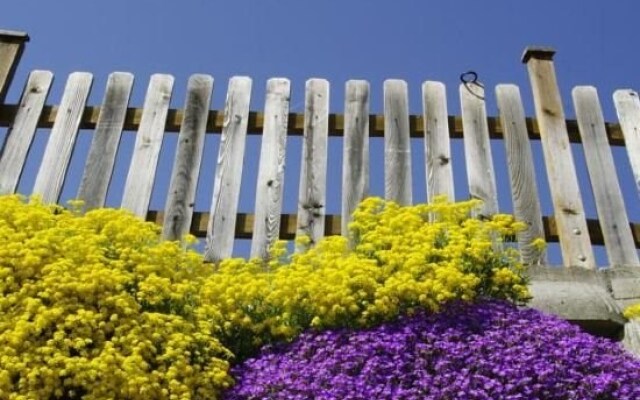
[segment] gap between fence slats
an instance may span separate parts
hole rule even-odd
[[[423,106],[423,129],[425,133],[424,143],[425,153],[425,162],[427,181],[427,198],[430,203],[435,197],[443,194],[450,200],[455,200],[455,195],[452,162],[451,158],[450,137],[447,109],[446,90],[445,85],[440,82],[427,81],[422,84]]]
[[[81,117],[92,85],[93,77],[91,73],[75,72],[69,76],[61,102],[61,107],[65,112],[59,113],[53,126],[35,182],[32,193],[42,195],[42,200],[47,203],[55,203],[59,200],[78,133]]]
[[[185,119],[178,137],[177,147],[172,172],[167,200],[165,208],[166,212],[162,235],[164,240],[181,240],[189,231],[195,204],[196,192],[205,139],[205,131],[214,82],[213,78],[209,75],[197,74],[190,77],[187,87],[187,93],[185,103]]]
[[[102,207],[105,205],[108,188],[111,180],[117,152],[122,134],[125,116],[133,85],[134,78],[132,74],[117,72],[109,76],[101,110],[95,132],[93,136],[78,194],[78,198],[84,201],[85,210]]]
[[[282,207],[285,163],[285,157],[290,96],[290,81],[283,78],[272,78],[267,83],[264,128],[262,139],[256,194],[256,217],[254,223],[254,234],[251,247],[251,257],[256,257],[264,259],[268,258],[268,252],[270,247],[278,238],[280,227],[280,215]]]
[[[534,97],[535,110],[542,134],[542,144],[546,168],[557,222],[564,265],[593,269],[596,265],[590,239],[585,220],[585,215],[574,163],[566,128],[564,112],[555,73],[555,69],[551,60],[530,58],[527,64]]]
[[[611,150],[607,145],[602,111],[596,89],[592,87],[575,87],[572,93],[574,105],[583,141],[583,146],[591,183],[595,197],[598,216],[601,224],[610,265],[640,265],[637,252],[635,248],[621,191]]]
[[[229,83],[224,111],[224,121],[216,166],[210,216],[207,228],[207,241],[205,249],[205,259],[210,262],[214,262],[231,257],[233,250],[237,213],[243,169],[252,84],[252,80],[247,77],[233,77]]]
[[[328,141],[329,82],[322,79],[312,79],[307,81],[305,95],[305,130],[303,140],[300,175],[297,229],[297,236],[308,236],[311,246],[324,236],[324,227],[326,208],[326,189]],[[307,249],[307,245],[298,244],[295,250],[300,251]]]
[[[170,75],[156,74],[151,77],[144,103],[144,109],[135,142],[133,155],[125,185],[122,203],[122,207],[132,211],[135,215],[142,216],[146,215],[149,205],[155,177],[156,169],[165,131],[165,124],[174,82],[174,78]]]
[[[640,100],[637,92],[630,90],[619,90],[614,93],[614,101],[621,127],[625,140],[627,153],[633,172],[637,190],[640,194]]]
[[[497,192],[491,150],[484,97],[484,89],[481,85],[474,83],[463,83],[459,88],[464,129],[464,150],[470,197],[482,200],[483,204],[479,212],[481,216],[490,217],[498,212]]]
[[[341,209],[342,221],[341,231],[344,236],[348,236],[348,225],[354,211],[363,198],[369,194],[369,134],[370,130],[369,109],[369,83],[361,80],[351,80],[346,83],[345,108],[345,136],[343,146],[342,197],[342,205]]]
[[[519,89],[516,85],[497,85],[496,90],[497,101],[503,130],[505,134],[505,143],[508,168],[510,179],[513,204],[516,219],[526,223],[526,228],[517,234],[522,262],[527,265],[547,265],[546,252],[532,245],[533,241],[538,238],[544,238],[544,232],[541,214],[541,209],[535,173],[535,167],[529,140],[526,130],[524,111]]]
[[[28,154],[34,139],[39,118],[53,82],[53,74],[48,71],[36,71],[31,71],[20,101],[20,107],[13,124],[8,130],[0,155],[0,194],[10,194],[16,191]]]

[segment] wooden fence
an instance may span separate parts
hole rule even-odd
[[[530,245],[537,236],[560,241],[564,265],[596,269],[592,244],[605,244],[610,265],[640,265],[636,248],[640,243],[640,225],[629,223],[609,145],[626,145],[637,185],[640,189],[640,103],[636,91],[616,90],[614,98],[620,124],[605,123],[595,88],[578,86],[572,92],[577,121],[565,120],[550,49],[527,49],[523,58],[530,73],[537,119],[525,117],[518,87],[506,84],[495,87],[500,117],[487,117],[483,86],[474,82],[460,84],[461,117],[449,116],[444,84],[427,80],[422,86],[422,115],[409,115],[407,83],[398,79],[384,82],[384,115],[369,114],[370,85],[365,81],[347,81],[344,114],[329,114],[329,82],[318,78],[306,81],[304,114],[289,113],[290,81],[278,78],[268,80],[263,113],[250,111],[252,80],[244,76],[230,79],[224,110],[210,110],[214,78],[200,73],[189,78],[184,109],[169,108],[174,80],[171,75],[157,74],[151,77],[142,109],[128,107],[134,76],[117,72],[110,75],[101,106],[87,106],[93,75],[81,72],[70,74],[59,105],[46,105],[54,74],[47,71],[31,71],[19,103],[0,106],[0,125],[8,128],[0,159],[0,194],[15,192],[37,128],[51,128],[49,138],[32,191],[48,202],[58,202],[79,129],[95,130],[77,197],[84,200],[88,208],[104,206],[122,131],[137,131],[135,147],[120,206],[163,225],[163,236],[174,241],[188,232],[207,239],[205,258],[212,262],[231,255],[234,238],[252,238],[251,256],[265,257],[269,244],[279,237],[289,239],[304,233],[316,241],[325,235],[345,234],[352,210],[369,191],[369,137],[384,136],[385,196],[402,204],[412,204],[411,137],[424,137],[428,200],[442,193],[454,199],[450,138],[463,137],[469,194],[485,202],[480,214],[490,215],[499,211],[490,138],[504,138],[515,215],[529,226],[518,238],[525,264],[546,264],[546,255]],[[243,170],[245,143],[248,132],[262,134],[255,214],[238,214],[238,203]],[[300,169],[299,206],[297,215],[281,214],[287,135],[303,135],[302,162]],[[209,213],[194,212],[194,201],[205,139],[207,133],[221,134],[213,194]],[[158,161],[165,132],[180,132],[165,210],[148,210]],[[328,136],[343,136],[342,215],[325,214]],[[586,220],[569,142],[582,142],[599,219]],[[0,88],[4,97],[21,53],[27,35],[1,31]],[[530,144],[531,140],[541,140],[553,202],[554,216],[542,216]]]
[[[123,131],[136,131],[135,145],[120,205],[140,216],[162,224],[164,238],[178,240],[187,232],[206,238],[205,258],[213,262],[231,255],[235,238],[252,238],[251,256],[265,257],[269,245],[279,237],[287,240],[304,233],[315,242],[325,235],[345,234],[352,210],[369,192],[369,137],[384,137],[384,185],[386,198],[405,204],[412,204],[411,138],[423,138],[427,199],[443,194],[454,199],[453,164],[450,139],[463,138],[469,194],[485,202],[479,214],[490,215],[498,212],[498,196],[490,138],[504,139],[507,167],[515,215],[529,227],[517,237],[524,263],[530,266],[535,306],[579,322],[590,321],[619,333],[625,323],[619,312],[625,305],[640,301],[640,273],[637,249],[640,245],[640,223],[629,223],[610,146],[625,146],[635,179],[635,188],[640,190],[640,99],[634,90],[617,90],[613,97],[620,123],[605,123],[595,88],[577,86],[572,93],[577,120],[566,120],[556,79],[551,49],[527,48],[521,60],[527,65],[534,96],[536,118],[526,118],[518,86],[503,83],[495,88],[499,117],[487,117],[483,85],[471,81],[460,85],[461,116],[449,116],[444,84],[431,81],[422,84],[422,114],[409,114],[408,87],[403,80],[387,80],[384,84],[384,115],[369,113],[370,83],[356,80],[346,82],[344,114],[329,113],[329,83],[321,78],[306,81],[304,113],[290,113],[290,81],[278,78],[268,80],[263,112],[251,111],[252,79],[238,76],[229,81],[224,110],[211,110],[213,77],[199,74],[189,78],[184,109],[170,108],[174,78],[160,73],[151,77],[142,108],[129,106],[134,77],[127,73],[113,73],[109,77],[101,106],[87,105],[93,77],[88,73],[71,73],[58,105],[46,105],[54,74],[47,71],[31,71],[18,104],[4,104],[4,99],[28,37],[21,33],[0,31],[0,126],[8,128],[0,156],[0,194],[15,193],[37,129],[51,129],[32,191],[48,202],[59,201],[80,128],[94,131],[77,195],[90,209],[104,205]],[[254,214],[237,213],[248,134],[262,134]],[[206,134],[221,134],[209,213],[193,211]],[[168,131],[179,134],[165,210],[149,210],[160,151]],[[326,214],[328,137],[343,136],[342,194],[341,215]],[[288,135],[302,136],[301,165],[286,166],[300,171],[297,215],[282,214],[285,159]],[[586,219],[570,143],[582,143],[599,219]],[[542,216],[535,174],[544,169],[534,166],[530,140],[541,140],[554,215]],[[530,244],[539,236],[560,243],[564,266],[577,268],[548,268],[546,255]],[[611,268],[597,270],[592,245],[604,243]],[[640,352],[640,326],[627,323],[625,340]]]

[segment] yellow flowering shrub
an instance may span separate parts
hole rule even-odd
[[[476,201],[450,203],[441,198],[432,204],[401,207],[395,203],[377,198],[368,198],[357,208],[350,226],[352,248],[345,237],[329,237],[322,240],[314,247],[291,256],[286,256],[282,242],[274,248],[271,259],[267,261],[234,259],[222,261],[217,272],[205,281],[202,291],[203,303],[217,305],[222,317],[222,342],[240,358],[252,353],[261,344],[279,340],[290,340],[306,328],[349,327],[369,326],[394,318],[402,313],[411,313],[418,307],[437,311],[443,303],[455,300],[469,301],[478,297],[491,297],[521,301],[528,298],[526,283],[515,250],[501,247],[503,239],[516,233],[523,226],[510,216],[497,215],[487,220],[469,218],[470,211],[480,204]],[[303,238],[300,244],[304,246],[308,240]]]
[[[232,355],[217,339],[219,328],[214,322],[216,308],[208,305],[205,316],[199,302],[199,288],[209,269],[197,253],[183,250],[179,244],[159,241],[159,228],[123,211],[103,209],[80,215],[78,205],[72,210],[42,204],[36,198],[27,203],[19,196],[1,196],[0,201],[0,399],[43,399],[66,398],[103,399],[211,399],[231,384],[228,360]]]

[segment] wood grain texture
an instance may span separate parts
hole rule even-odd
[[[104,206],[113,171],[116,156],[122,133],[125,117],[134,80],[133,74],[128,73],[116,72],[109,75],[100,114],[92,141],[78,193],[78,198],[84,200],[84,209],[88,210]]]
[[[224,123],[221,136],[216,168],[214,185],[210,216],[207,227],[207,241],[205,249],[205,259],[209,262],[216,262],[232,256],[236,227],[236,219],[241,185],[252,85],[252,80],[247,77],[233,77],[229,83],[224,112]]]
[[[41,195],[44,202],[49,203],[57,202],[61,192],[69,163],[73,152],[81,118],[91,87],[93,78],[91,73],[75,72],[70,75],[65,88],[60,107],[64,112],[59,113],[50,134],[43,158],[34,185],[33,193]]]
[[[306,236],[310,238],[310,245],[314,244],[324,236],[325,227],[327,164],[328,140],[329,90],[329,82],[323,79],[311,79],[306,82],[305,99],[305,129],[303,140],[299,193],[297,227],[297,236]],[[304,250],[307,246],[298,245],[295,250],[300,251]]]
[[[342,186],[341,232],[343,236],[348,236],[348,225],[357,206],[369,193],[369,83],[361,80],[351,80],[346,83],[344,130]]]
[[[532,153],[526,127],[524,110],[519,89],[516,85],[503,84],[496,87],[496,93],[501,122],[505,137],[504,141],[506,152],[514,211],[517,220],[526,223],[527,228],[517,234],[522,262],[526,265],[547,265],[546,252],[531,245],[534,240],[545,236],[543,227],[540,202]]]
[[[623,265],[631,265],[640,266],[640,262],[635,247],[620,187],[612,154],[607,141],[602,110],[596,89],[588,86],[580,86],[573,89],[572,94],[574,105],[583,142],[583,146],[591,183],[595,197],[598,216],[601,223],[610,266]]]
[[[479,212],[481,216],[489,217],[498,212],[497,191],[488,129],[483,87],[474,83],[460,84],[459,90],[460,94],[464,136],[464,149],[470,196],[483,201],[483,205]]]
[[[30,73],[28,80],[21,96],[19,108],[12,126],[8,129],[4,144],[0,154],[0,194],[10,194],[16,191],[27,157],[35,136],[38,122],[53,81],[53,74],[48,71],[36,71]]]
[[[401,80],[385,80],[384,85],[385,143],[385,196],[386,200],[392,200],[401,205],[412,205],[412,181],[411,158],[411,148],[409,128],[408,94],[407,83]]]
[[[636,91],[625,89],[627,90],[616,90],[613,96],[616,110],[626,145],[627,152],[634,176],[636,188],[640,194],[640,98]]]
[[[527,65],[533,91],[536,114],[539,125],[546,168],[557,222],[564,265],[593,269],[596,265],[586,224],[584,209],[576,175],[575,167],[566,128],[564,112],[556,78],[553,62],[549,60],[532,58],[528,61]]]
[[[185,104],[185,116],[179,136],[167,200],[165,208],[166,212],[162,235],[163,239],[173,241],[182,240],[189,231],[195,204],[195,198],[204,145],[206,125],[210,106],[214,80],[210,75],[197,74],[191,76],[188,82]]]
[[[134,147],[134,151],[125,185],[122,203],[122,207],[129,210],[138,216],[145,216],[148,209],[153,187],[158,159],[162,144],[167,116],[174,80],[173,76],[161,74],[153,74],[145,98],[143,111]]]
[[[264,127],[257,184],[254,235],[251,248],[251,257],[256,257],[264,259],[268,258],[268,251],[271,245],[279,236],[284,178],[285,160],[289,106],[290,100],[290,81],[282,78],[272,78],[267,83]]]
[[[445,85],[440,82],[428,81],[422,84],[423,128],[425,135],[424,145],[425,151],[427,186],[427,198],[430,203],[437,196],[445,196],[451,201],[455,200],[453,173],[451,158],[450,137],[447,106],[446,91]]]

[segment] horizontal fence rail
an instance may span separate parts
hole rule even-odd
[[[451,139],[463,139],[469,194],[483,201],[480,217],[499,213],[497,184],[494,170],[508,169],[515,216],[528,226],[517,238],[525,264],[546,265],[546,254],[532,244],[537,237],[560,242],[564,265],[595,269],[592,245],[604,244],[611,265],[639,265],[640,223],[630,223],[619,185],[610,146],[626,146],[636,188],[640,188],[640,104],[636,91],[619,89],[613,97],[620,123],[604,122],[597,91],[591,87],[578,87],[572,92],[577,120],[565,119],[550,51],[535,49],[524,54],[533,89],[536,117],[525,117],[518,86],[503,84],[495,88],[499,116],[486,116],[485,88],[474,81],[459,86],[461,116],[448,116],[446,88],[441,82],[427,81],[422,86],[422,114],[410,115],[407,82],[387,79],[383,86],[384,112],[378,115],[369,113],[370,83],[353,80],[346,83],[344,113],[329,113],[330,83],[320,78],[306,81],[304,113],[290,111],[291,82],[284,78],[269,79],[265,99],[252,99],[253,81],[247,77],[234,77],[229,81],[224,109],[210,109],[215,79],[202,73],[190,77],[183,109],[170,108],[175,78],[164,73],[151,76],[142,108],[129,105],[134,79],[131,74],[117,72],[110,75],[101,106],[87,105],[94,77],[88,73],[71,73],[59,105],[46,105],[54,75],[49,71],[32,71],[26,83],[19,104],[0,104],[0,126],[8,128],[0,155],[0,194],[16,192],[37,129],[51,129],[32,192],[49,202],[58,202],[80,129],[94,131],[77,195],[88,209],[104,206],[122,136],[126,130],[137,133],[120,206],[163,226],[163,238],[177,241],[187,233],[206,238],[205,259],[213,262],[231,256],[235,238],[252,238],[251,256],[267,257],[268,246],[276,240],[308,235],[314,244],[324,236],[346,234],[350,216],[358,202],[368,195],[370,179],[384,179],[384,196],[401,204],[412,204],[411,138],[423,138],[428,200],[439,194],[454,198]],[[221,136],[209,213],[195,211],[195,197],[202,161],[205,136],[210,132]],[[328,137],[343,136],[342,194],[341,215],[331,215],[326,212]],[[249,161],[258,166],[255,213],[238,213],[239,193],[245,164],[247,136],[262,135],[259,159]],[[169,131],[178,133],[174,161],[164,210],[149,210],[161,150]],[[588,172],[599,219],[586,219],[569,143],[582,143],[586,155]],[[298,214],[282,212],[285,167],[299,171]],[[369,138],[384,137],[384,177],[370,176]],[[554,215],[542,216],[536,174],[547,173],[553,203]],[[285,165],[288,136],[302,136],[301,165]],[[507,165],[495,165],[490,139],[503,139]],[[546,168],[535,167],[531,151],[531,140],[541,140]],[[4,54],[5,71],[15,69],[13,63],[20,51]],[[264,111],[251,111],[251,104],[264,100]],[[3,79],[10,80],[9,71]]]

